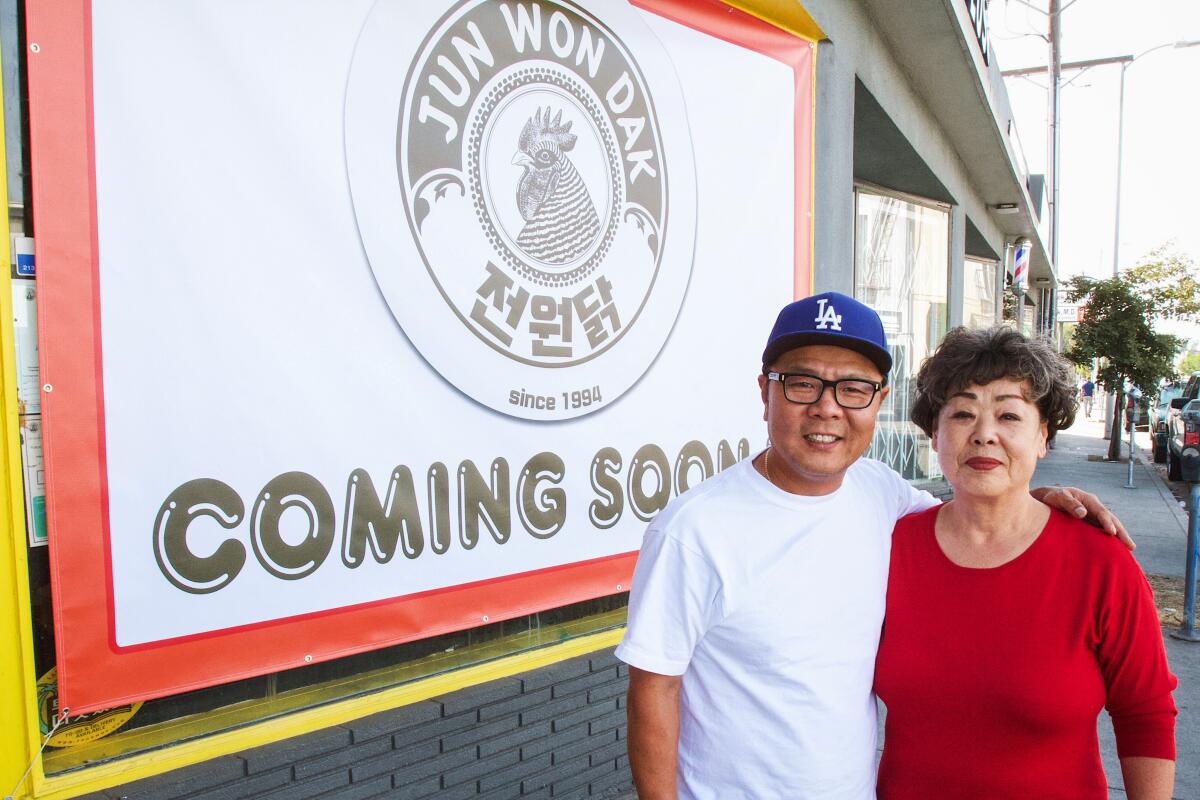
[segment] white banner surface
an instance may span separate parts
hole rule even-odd
[[[87,11],[30,17],[45,42],[90,29],[90,73],[50,54],[32,70],[33,104],[73,79],[90,99],[94,170],[64,166],[41,195],[74,199],[94,181],[93,242],[86,223],[47,230],[46,248],[69,238],[82,260],[42,275],[45,381],[61,378],[46,405],[47,498],[64,690],[83,709],[214,683],[492,621],[629,587],[575,585],[587,564],[630,563],[648,521],[669,499],[765,443],[756,378],[763,342],[779,307],[807,288],[812,52],[809,45],[715,2],[524,0],[281,2],[105,0]],[[34,113],[36,152],[51,153],[71,136],[45,139]]]
[[[792,73],[787,66],[618,3],[345,3],[333,14],[326,3],[205,3],[105,2],[95,7],[94,82],[105,422],[117,645],[127,646],[315,612],[636,550],[646,522],[666,495],[714,470],[720,442],[761,441],[755,371],[772,313],[792,296]],[[374,527],[386,518],[399,530],[391,538]]]

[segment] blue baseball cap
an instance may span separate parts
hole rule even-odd
[[[763,354],[763,371],[782,354],[794,348],[809,345],[829,345],[847,348],[863,354],[880,369],[885,384],[892,362],[881,319],[873,309],[848,296],[835,292],[827,292],[792,302],[780,311]]]

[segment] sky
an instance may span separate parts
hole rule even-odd
[[[1062,62],[1138,54],[1165,43],[1169,46],[1150,52],[1128,65],[1125,75],[1124,138],[1120,214],[1119,267],[1130,266],[1156,246],[1170,242],[1200,264],[1200,87],[1200,46],[1175,49],[1174,42],[1200,40],[1200,3],[1195,0],[1061,0]],[[1113,273],[1113,233],[1116,186],[1120,65],[1107,65],[1084,71],[1064,72],[1061,100],[1059,275],[1064,278],[1080,273],[1103,278]],[[989,0],[990,37],[1001,69],[1046,65],[1049,46],[1043,37],[1048,27],[1045,0]],[[1045,76],[1005,79],[1021,141],[1031,172],[1044,172],[1047,137],[1048,82]]]

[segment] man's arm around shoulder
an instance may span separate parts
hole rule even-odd
[[[682,678],[645,671],[631,666],[627,703],[628,729],[628,749],[631,768],[639,800],[676,800],[676,774],[679,727],[679,694]]]

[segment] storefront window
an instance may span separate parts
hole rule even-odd
[[[964,267],[963,325],[969,328],[987,328],[997,323],[997,297],[996,293],[998,272],[998,262],[967,258]]]
[[[874,439],[867,455],[889,464],[908,480],[923,480],[940,477],[941,473],[927,437],[908,419],[917,370],[943,337],[947,327],[949,212],[946,206],[888,194],[860,187],[856,191],[855,293],[858,299],[874,308],[882,318],[894,360],[890,380],[892,388],[879,413]]]
[[[51,776],[110,759],[138,754],[188,739],[282,716],[293,712],[375,692],[453,670],[498,659],[624,625],[629,594],[625,592],[451,634],[433,637],[304,667],[192,691],[97,714],[97,718],[117,715],[128,720],[116,731],[94,741],[64,739],[64,746],[49,746],[44,755],[45,773]],[[47,729],[55,702],[51,699],[42,713],[43,733]]]
[[[1023,304],[1020,329],[1023,334],[1027,336],[1033,336],[1036,332],[1036,306],[1026,298]]]

